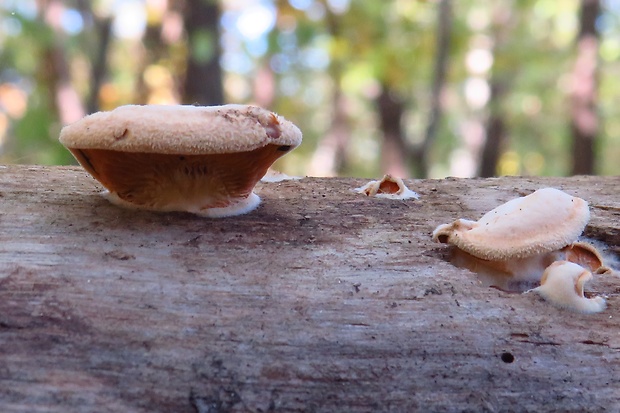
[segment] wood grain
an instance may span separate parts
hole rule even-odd
[[[558,310],[532,294],[511,294],[481,286],[474,274],[449,264],[447,246],[431,243],[430,232],[438,225],[460,217],[475,219],[500,203],[550,185],[590,201],[592,217],[585,235],[606,244],[606,255],[613,263],[620,251],[620,177],[458,179],[405,181],[422,199],[403,201],[369,198],[351,191],[366,182],[359,179],[306,179],[258,185],[257,191],[263,200],[259,209],[245,216],[212,220],[187,214],[128,211],[110,204],[98,194],[102,188],[79,167],[0,166],[0,411],[5,412],[215,412],[522,411],[620,411],[620,285],[617,274],[596,277],[587,289],[608,296],[608,310],[596,315],[580,315]]]

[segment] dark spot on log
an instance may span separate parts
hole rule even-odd
[[[0,321],[0,329],[12,329],[21,330],[25,328],[25,326],[24,326],[3,321]]]
[[[442,295],[442,290],[438,287],[433,286],[425,290],[424,294],[423,294],[424,296],[433,295]]]
[[[106,252],[104,253],[104,257],[118,260],[123,261],[134,259],[135,259],[135,256],[124,252],[119,250],[114,250],[112,251]]]
[[[286,152],[290,150],[291,149],[291,145],[281,145],[283,146],[279,146],[277,150],[279,151]]]
[[[200,244],[200,241],[199,241],[202,235],[198,235],[185,242],[184,245],[191,247],[198,248]]]
[[[501,360],[505,363],[509,364],[514,362],[515,358],[513,354],[509,352],[505,352],[501,354]]]
[[[585,340],[581,342],[582,344],[591,345],[595,345],[607,347],[609,346],[606,343],[602,342],[598,342],[591,340]]]
[[[179,160],[182,161],[183,161],[187,158],[184,156],[179,156]]]
[[[189,403],[196,413],[221,413],[233,411],[235,405],[239,404],[242,400],[238,393],[232,389],[221,389],[213,394],[206,396],[197,395],[194,389],[191,389],[189,396]]]

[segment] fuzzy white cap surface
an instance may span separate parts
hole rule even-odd
[[[97,112],[63,128],[59,140],[65,147],[80,149],[105,149],[125,152],[175,154],[213,154],[251,151],[269,144],[297,146],[301,143],[302,133],[293,123],[267,110],[255,106],[235,105],[211,106],[207,107],[183,105],[128,105],[119,107],[109,112]]]

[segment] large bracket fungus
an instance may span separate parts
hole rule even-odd
[[[540,284],[545,269],[555,262],[565,260],[585,266],[590,272],[601,273],[608,270],[603,264],[603,259],[594,246],[577,240],[586,226],[590,216],[588,205],[586,201],[553,188],[545,188],[536,191],[529,195],[513,199],[484,214],[478,221],[459,219],[450,224],[439,225],[432,233],[433,241],[450,244],[456,247],[452,259],[455,265],[467,268],[479,274],[481,281],[486,285],[509,291],[524,291]]]
[[[299,145],[302,139],[301,131],[292,123],[269,111],[258,107],[242,105],[229,105],[208,107],[151,105],[145,106],[130,105],[120,107],[112,111],[95,113],[63,128],[60,135],[60,142],[69,149],[83,167],[108,190],[107,196],[110,201],[121,206],[159,211],[185,211],[211,217],[219,217],[243,214],[257,207],[261,199],[252,192],[255,185],[265,174],[273,162]]]

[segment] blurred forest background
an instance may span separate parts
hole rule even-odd
[[[302,146],[281,160],[277,168],[294,175],[373,177],[388,171],[402,177],[525,175],[620,174],[620,0],[109,0],[0,0],[0,163],[71,164],[74,159],[56,140],[61,127],[90,113],[126,104],[192,104],[253,103],[275,111],[296,123],[305,134]]]

